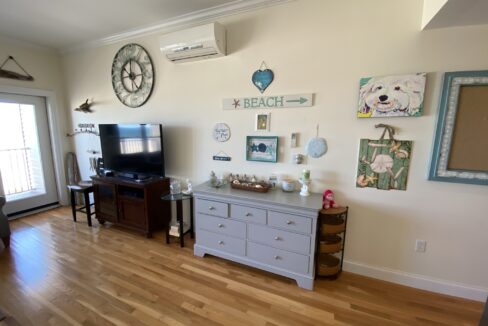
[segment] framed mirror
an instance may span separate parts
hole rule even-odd
[[[429,180],[475,184],[488,185],[488,71],[464,71],[446,73],[444,77],[442,92],[429,175]]]

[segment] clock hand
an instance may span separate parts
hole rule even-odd
[[[132,74],[132,59],[130,59],[129,62],[129,66],[130,74]]]
[[[134,86],[137,90],[137,86],[134,81],[135,80],[131,80],[131,86],[132,84],[131,90],[134,91]]]
[[[126,73],[129,74],[130,74],[128,70],[127,72],[127,69],[124,65],[124,68],[123,68]]]

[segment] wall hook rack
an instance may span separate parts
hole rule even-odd
[[[95,130],[95,125],[93,124],[78,124],[78,128],[80,129],[75,129],[73,133],[67,133],[66,136],[68,137],[72,137],[79,134],[92,134],[96,136],[100,136],[99,135],[98,131]]]

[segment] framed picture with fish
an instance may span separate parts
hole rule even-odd
[[[278,137],[274,136],[247,136],[246,141],[246,160],[249,161],[269,162],[276,163],[278,160]]]

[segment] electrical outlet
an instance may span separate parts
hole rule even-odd
[[[417,239],[415,243],[415,251],[418,252],[422,252],[422,253],[426,251],[426,244],[427,244],[426,240],[423,240]]]

